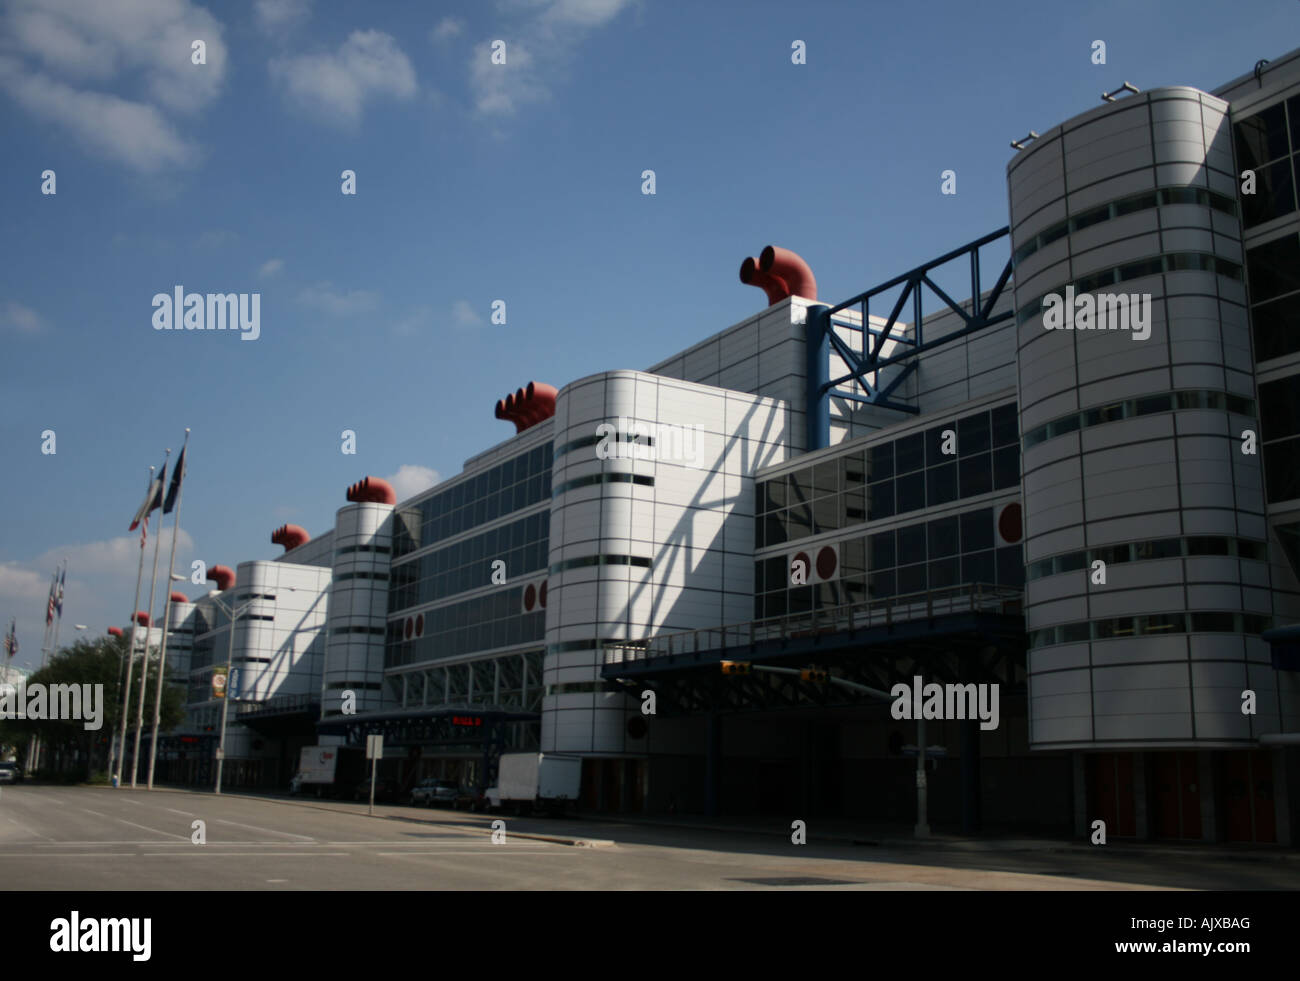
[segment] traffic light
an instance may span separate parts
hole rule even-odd
[[[801,680],[819,683],[825,683],[828,678],[828,673],[825,669],[811,668],[806,668],[801,670]]]
[[[750,662],[727,661],[721,661],[722,674],[748,674],[752,672],[752,666]]]

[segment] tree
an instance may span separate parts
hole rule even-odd
[[[46,665],[27,679],[28,691],[34,686],[75,685],[102,686],[102,712],[97,729],[86,729],[84,720],[48,719],[0,719],[0,743],[26,744],[34,734],[39,737],[53,768],[64,771],[81,768],[88,780],[97,769],[106,769],[114,734],[120,726],[124,706],[122,697],[128,638],[105,636],[93,639],[81,639],[55,653]],[[184,692],[170,682],[164,688],[160,714],[160,731],[167,732],[183,720]],[[151,723],[158,679],[158,655],[156,648],[149,650],[149,666],[144,699],[144,715],[146,727]],[[138,677],[145,655],[137,653],[128,703],[125,707],[128,720],[134,721],[139,697]],[[82,716],[90,717],[88,709]]]

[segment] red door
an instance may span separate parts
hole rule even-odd
[[[1133,782],[1133,761],[1131,753],[1102,753],[1090,756],[1093,812],[1089,817],[1089,822],[1098,819],[1105,821],[1108,836],[1136,837],[1136,818]]]

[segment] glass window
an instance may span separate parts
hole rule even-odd
[[[1137,399],[1134,408],[1134,415],[1140,416],[1169,411],[1173,408],[1173,400],[1172,395],[1166,393]]]
[[[1187,555],[1229,555],[1229,544],[1227,538],[1215,537],[1189,537],[1187,541]],[[1139,558],[1143,557],[1139,554]]]
[[[902,595],[926,591],[926,563],[919,564],[901,567],[897,571],[898,593]]]
[[[1109,204],[1078,215],[1070,220],[1074,231],[1078,231],[1091,226],[1108,220],[1110,216]]]
[[[1191,616],[1192,632],[1234,632],[1234,617],[1232,613],[1193,613]]]
[[[903,437],[895,441],[895,464],[897,473],[902,474],[921,469],[925,463],[925,434],[918,433],[910,436]]]
[[[1019,485],[1020,479],[1020,448],[1014,445],[993,451],[993,476],[994,488],[998,490]]]
[[[867,454],[868,468],[868,480],[873,482],[892,477],[894,473],[894,446],[892,442],[870,447]]]
[[[959,475],[960,497],[965,498],[989,492],[993,489],[992,455],[986,452],[978,455],[961,459],[959,463]]]
[[[1296,96],[1287,100],[1286,104],[1290,122],[1291,144],[1293,151],[1300,152],[1300,96]]]
[[[1284,103],[1279,103],[1235,124],[1234,131],[1238,164],[1242,168],[1255,168],[1288,153],[1288,147]]]
[[[841,458],[841,478],[843,488],[847,490],[865,484],[866,470],[864,454],[854,453]]]
[[[1086,622],[1063,625],[1060,629],[1060,639],[1062,643],[1083,642],[1090,640],[1091,631],[1090,624]]]
[[[815,523],[814,534],[836,530],[840,527],[839,515],[840,505],[840,500],[838,496],[829,496],[817,499],[813,506],[814,518]]]
[[[1291,213],[1296,210],[1295,192],[1292,173],[1292,160],[1288,157],[1269,165],[1257,168],[1255,194],[1241,194],[1243,227],[1249,228]]]
[[[896,578],[894,570],[890,570],[870,573],[867,578],[869,598],[874,599],[896,595]]]
[[[757,547],[765,547],[784,543],[787,539],[784,521],[785,512],[774,512],[763,517],[763,530],[761,542]]]
[[[950,431],[955,438],[957,433],[955,421],[925,431],[926,461],[926,466],[935,466],[952,460],[954,456],[943,454],[943,447],[945,442],[944,433]],[[952,448],[955,452],[959,447],[953,444]]]
[[[1256,360],[1263,361],[1300,351],[1300,295],[1294,295],[1252,307],[1251,314],[1254,335]]]
[[[1262,440],[1269,441],[1300,434],[1300,379],[1293,376],[1259,385],[1259,416]]]
[[[811,611],[813,599],[812,586],[807,585],[791,588],[788,592],[788,613],[793,614],[806,613]]]
[[[786,615],[788,611],[787,594],[784,590],[768,593],[765,597],[765,615],[769,617],[782,616]]]
[[[1024,586],[1024,564],[1020,545],[1013,545],[996,549],[998,585],[1020,588]]]
[[[869,485],[868,490],[867,520],[871,521],[892,516],[895,512],[894,492],[895,488],[893,479]]]
[[[1248,252],[1249,285],[1252,302],[1259,302],[1300,289],[1300,239],[1292,233],[1252,249]]]
[[[926,472],[927,478],[927,505],[932,507],[950,502],[957,499],[957,465],[955,461],[944,465],[929,468]]]
[[[1136,560],[1145,560],[1177,557],[1181,555],[1181,540],[1173,538],[1136,543],[1134,547],[1134,556]]]
[[[961,558],[962,573],[961,581],[968,583],[978,583],[995,584],[996,574],[994,553],[992,549],[983,551],[963,554]]]
[[[1268,444],[1263,447],[1267,499],[1270,503],[1300,498],[1300,437]]]
[[[1122,216],[1140,211],[1154,208],[1157,204],[1157,198],[1155,192],[1151,192],[1116,202],[1116,216]]]
[[[922,561],[927,558],[927,535],[925,523],[920,523],[897,529],[898,564],[902,565]]]
[[[789,493],[789,499],[791,503],[802,503],[810,501],[813,495],[812,484],[812,472],[809,468],[787,474]]]
[[[953,557],[930,562],[928,570],[929,588],[937,589],[956,585],[959,581],[959,557]]]
[[[787,534],[790,540],[795,540],[806,537],[812,533],[812,518],[810,505],[801,504],[786,510],[786,522]]]
[[[991,449],[991,434],[990,417],[988,412],[981,412],[961,419],[957,425],[957,443],[958,455],[963,458]]]
[[[840,497],[842,507],[841,512],[842,524],[846,526],[866,520],[865,499],[864,489],[846,490]]]
[[[829,460],[816,464],[813,469],[815,493],[817,497],[839,492],[839,464],[837,460]]]
[[[895,480],[896,498],[896,513],[902,514],[922,509],[926,506],[925,499],[925,471],[917,471],[899,477]]]
[[[992,508],[985,508],[960,514],[961,551],[968,552],[992,548],[994,543]]]
[[[895,532],[891,530],[871,535],[867,540],[868,544],[868,570],[874,570],[889,568],[895,566],[897,556],[895,538]]]
[[[958,542],[958,517],[954,516],[933,520],[927,523],[928,549],[928,557],[932,559],[945,557],[957,554],[959,549]]]
[[[762,483],[760,497],[763,512],[776,510],[787,505],[786,481],[782,476]]]

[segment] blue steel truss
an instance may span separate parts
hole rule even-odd
[[[1012,275],[1013,262],[1010,256],[985,301],[981,302],[979,249],[1009,234],[1009,227],[1002,228],[832,307],[821,305],[809,307],[807,324],[808,380],[807,397],[808,451],[829,445],[829,399],[836,397],[917,415],[918,407],[891,399],[891,395],[915,369],[919,354],[1012,318],[1014,310],[991,314]],[[968,255],[971,275],[970,312],[953,299],[930,278],[931,270]],[[928,287],[947,308],[962,318],[965,327],[927,342],[923,333],[922,286]],[[871,298],[899,286],[903,287],[882,329],[871,326],[869,306]],[[854,350],[835,331],[835,325],[863,332],[862,354]],[[913,306],[912,337],[905,337],[897,319],[910,297]],[[829,355],[832,348],[851,370],[838,378],[829,379]],[[873,384],[867,378],[886,367],[900,363],[904,367],[883,385]],[[836,313],[858,306],[862,326],[834,320]],[[885,344],[891,340],[904,350],[884,358],[880,355]],[[854,380],[865,394],[837,387]]]

